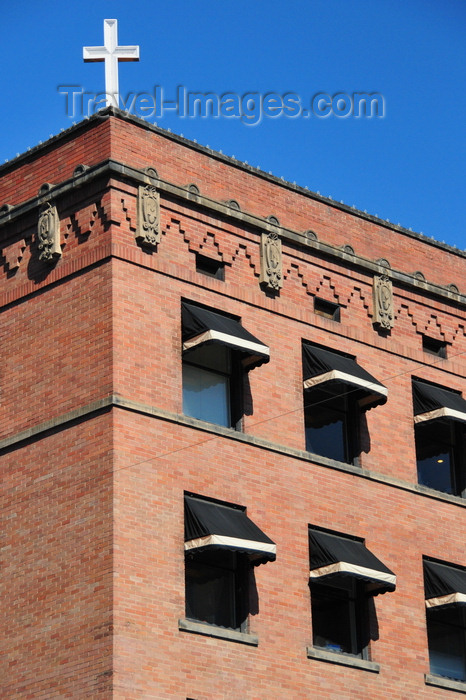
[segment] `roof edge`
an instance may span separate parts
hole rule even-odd
[[[112,117],[128,122],[203,154],[274,184],[353,216],[443,250],[451,254],[466,258],[466,252],[456,247],[370,214],[366,212],[324,196],[255,167],[188,139],[169,130],[164,129],[141,118],[111,106],[103,109],[53,136],[44,142],[19,155],[0,166],[0,177],[11,169],[35,157],[40,151],[48,149],[63,139],[95,126]]]

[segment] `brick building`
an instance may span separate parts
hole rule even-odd
[[[0,167],[1,311],[2,616],[0,696],[9,700],[71,698],[234,700],[329,698],[448,698],[466,692],[464,502],[465,336],[464,253],[302,189],[110,108]]]

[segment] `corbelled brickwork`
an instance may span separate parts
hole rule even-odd
[[[2,479],[2,615],[0,696],[12,700],[31,698],[110,698],[117,700],[256,700],[448,698],[453,692],[425,685],[424,674],[429,673],[422,566],[423,554],[464,565],[465,501],[417,487],[411,379],[415,375],[466,393],[465,255],[313,195],[119,113],[108,110],[0,169],[0,208],[0,240],[0,297],[3,370],[0,378]],[[258,646],[183,631],[178,622],[184,615],[183,491],[245,505],[249,516],[277,545],[277,560],[254,570],[258,603],[250,618],[250,632],[258,637]],[[306,650],[312,643],[307,525],[311,524],[364,538],[369,549],[398,575],[397,592],[377,597],[372,611],[370,654],[378,672],[308,658]],[[197,302],[239,316],[244,326],[270,348],[271,361],[246,375],[243,432],[214,427],[182,416],[181,299]],[[388,402],[363,415],[360,464],[352,466],[310,457],[305,451],[301,354],[302,339],[350,354],[388,388]],[[41,205],[49,200],[56,204],[60,225],[61,256],[52,265],[39,258],[37,227]],[[264,284],[261,269],[261,237],[265,231],[281,237],[282,287]],[[386,275],[392,283],[393,328],[377,327],[373,299],[374,277]],[[150,245],[139,244],[142,187],[155,187],[161,201]],[[224,262],[224,282],[196,271],[196,253]],[[313,302],[315,296],[341,305],[341,323],[316,315]],[[429,355],[422,350],[422,334],[448,343],[447,360]]]

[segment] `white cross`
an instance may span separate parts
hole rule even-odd
[[[112,106],[119,107],[118,61],[139,61],[139,46],[118,46],[118,21],[115,19],[104,19],[104,46],[92,47],[83,47],[83,58],[85,62],[105,62],[105,80],[106,106]]]

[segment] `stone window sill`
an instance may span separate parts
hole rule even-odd
[[[431,674],[425,674],[425,684],[428,685],[459,692],[466,694],[466,682],[453,680],[448,678]]]
[[[307,647],[307,657],[330,663],[351,667],[375,673],[379,673],[380,669],[380,665],[374,662],[349,655],[344,654],[311,647]]]
[[[178,624],[179,630],[207,636],[236,642],[252,646],[258,646],[259,641],[257,636],[251,634],[204,623],[188,619],[179,619]]]

